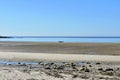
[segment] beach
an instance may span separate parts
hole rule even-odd
[[[0,64],[0,80],[120,80],[120,43],[62,43],[44,42],[0,42],[0,60],[4,61],[17,62],[19,63],[15,64]],[[38,64],[32,64],[20,63],[23,62],[35,62]]]
[[[53,53],[68,54],[93,54],[98,55],[96,54],[103,55],[120,55],[120,43],[71,43],[73,42],[69,43],[65,43],[67,42],[62,43],[56,42],[7,42],[9,41],[5,42],[1,41],[3,42],[0,42],[0,51],[3,52],[21,52],[36,53]]]

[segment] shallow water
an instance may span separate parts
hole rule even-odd
[[[36,62],[16,62],[8,61],[0,60],[0,64],[5,65],[18,65],[20,63],[21,64],[23,64],[30,65],[28,64],[33,65],[38,65],[40,63]],[[85,62],[75,62],[79,65],[84,65],[88,63]],[[53,62],[58,65],[62,65],[64,63],[62,62]],[[41,62],[46,64],[50,62]],[[90,62],[92,64],[96,64],[94,62]]]
[[[13,65],[17,65],[19,62],[12,62],[8,61],[0,60],[0,64],[5,64],[9,65],[9,64]],[[22,64],[39,64],[36,62],[20,62],[21,65]]]
[[[1,38],[0,41],[21,41],[25,42],[23,41],[37,42],[56,42],[60,41],[67,42],[113,42],[117,43],[120,42],[120,38],[119,37],[117,38],[106,38],[108,37],[100,38],[85,38],[87,37],[83,38],[77,37],[72,38],[66,37],[68,38],[58,38],[60,37],[53,38],[47,37],[49,38],[45,37],[46,38],[42,37],[26,37],[22,38]]]

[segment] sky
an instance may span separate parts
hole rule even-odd
[[[0,35],[13,36],[120,36],[120,0],[0,0]]]

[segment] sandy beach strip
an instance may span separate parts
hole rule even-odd
[[[0,52],[0,58],[1,60],[16,61],[33,61],[31,62],[38,61],[36,62],[43,61],[49,61],[53,62],[51,61],[58,62],[71,62],[69,61],[73,62],[86,61],[103,62],[120,62],[120,56],[105,55],[91,55],[77,54],[62,54],[48,53],[30,53],[16,52]]]
[[[120,43],[53,43],[31,42],[0,42],[0,60],[11,62],[19,62],[16,64],[0,64],[0,80],[90,80],[94,79],[99,80],[103,80],[107,79],[108,80],[112,80],[117,79],[115,80],[120,80],[120,70],[119,66],[120,60]],[[39,64],[26,64],[23,62],[39,62]],[[82,62],[85,64],[77,64],[80,63]],[[63,67],[62,68],[62,69],[59,68]],[[95,65],[94,63],[95,61]]]
[[[105,55],[120,55],[120,43],[69,43],[63,42],[65,43],[51,42],[11,42],[5,41],[7,42],[1,42],[0,40],[0,52],[23,52],[27,53],[25,52],[30,53],[56,53],[60,54],[58,53],[62,54],[60,53],[67,54],[90,54]]]

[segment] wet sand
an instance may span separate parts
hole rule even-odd
[[[101,55],[120,55],[120,43],[61,43],[43,42],[44,43],[40,42],[0,42],[0,52],[21,52],[36,53],[53,53],[68,54],[94,54],[98,55],[96,54]]]

